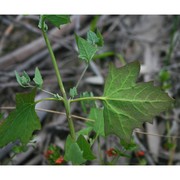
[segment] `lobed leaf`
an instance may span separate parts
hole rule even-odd
[[[1,122],[0,127],[0,147],[2,147],[8,144],[8,143],[13,142],[17,140],[20,140],[22,144],[26,144],[31,139],[32,135],[32,134],[35,130],[39,130],[41,127],[39,119],[35,111],[35,105],[34,101],[36,90],[34,89],[29,93],[20,93],[16,95],[16,109],[12,111],[6,119]]]
[[[86,40],[76,35],[76,42],[78,47],[79,53],[79,58],[86,61],[86,63],[89,63],[90,62],[97,51],[98,49],[97,47],[93,45],[89,42]]]
[[[137,78],[139,74],[140,69],[140,65],[138,61],[130,63],[125,66],[121,68],[117,68],[112,65],[110,67],[108,76],[106,80],[104,91],[104,102],[103,100],[104,108],[104,119],[105,133],[106,135],[111,134],[116,134],[120,138],[126,141],[130,142],[132,132],[134,128],[140,128],[144,122],[152,122],[153,117],[164,111],[169,109],[171,107],[174,100],[170,97],[158,87],[153,86],[153,82],[141,83],[136,83]]]

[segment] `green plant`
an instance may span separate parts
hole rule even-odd
[[[21,76],[15,71],[17,81],[21,87],[27,88],[28,87],[32,89],[29,93],[18,93],[16,96],[16,109],[11,112],[8,117],[0,122],[0,148],[11,142],[18,140],[22,146],[26,145],[32,137],[33,132],[36,130],[40,130],[41,126],[40,122],[35,110],[35,105],[40,102],[45,101],[58,101],[64,104],[65,110],[70,132],[66,140],[64,157],[58,154],[54,157],[51,151],[55,151],[53,146],[48,150],[51,164],[61,164],[64,160],[73,164],[83,164],[87,161],[95,159],[96,157],[92,151],[92,146],[99,136],[105,137],[111,134],[114,134],[121,139],[122,144],[125,148],[134,147],[131,143],[132,132],[136,128],[140,128],[144,122],[152,122],[153,117],[164,111],[168,110],[172,105],[174,100],[170,97],[158,87],[153,86],[153,82],[140,83],[136,83],[140,69],[140,63],[137,61],[130,63],[120,68],[116,68],[113,64],[110,64],[109,69],[109,73],[106,79],[103,96],[97,97],[92,95],[94,94],[85,92],[79,93],[78,86],[95,54],[104,43],[102,35],[98,29],[94,32],[90,30],[87,34],[87,40],[75,34],[75,38],[78,48],[79,54],[79,58],[86,63],[86,66],[76,85],[70,89],[68,94],[65,90],[59,69],[47,35],[48,27],[45,21],[48,21],[59,29],[62,24],[70,23],[70,17],[66,15],[42,15],[38,25],[41,30],[52,60],[58,83],[60,92],[55,94],[47,92],[53,96],[35,101],[34,100],[37,90],[43,90],[43,79],[38,68],[35,71],[35,76],[32,81],[27,73],[23,72]],[[87,104],[91,107],[86,128],[79,131],[80,132],[75,132],[73,117],[70,111],[71,104],[75,102],[80,102],[85,110]],[[117,149],[111,149],[108,154],[116,157],[127,155]],[[88,136],[91,131],[95,132],[95,137],[91,138]],[[102,107],[100,107],[95,103],[97,100],[102,102]]]

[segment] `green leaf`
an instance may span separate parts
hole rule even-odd
[[[78,165],[84,163],[86,161],[83,157],[83,153],[80,148],[78,144],[74,141],[73,140],[69,134],[66,140],[65,149],[65,154],[64,158],[66,161],[70,161],[73,163],[71,164]]]
[[[92,152],[90,145],[86,140],[84,137],[85,136],[80,135],[77,140],[77,143],[82,151],[83,151],[83,158],[87,160],[92,160],[96,158]]]
[[[6,145],[11,142],[13,142],[17,140],[20,140],[22,144],[26,144],[31,139],[32,135],[32,134],[35,130],[39,130],[41,127],[39,119],[35,111],[35,105],[34,100],[36,92],[35,88],[29,93],[20,93],[16,95],[16,109],[12,111],[6,119],[1,122],[0,127],[0,147],[2,147]]]
[[[72,98],[73,98],[78,95],[77,90],[77,89],[78,88],[74,87],[72,88],[71,88],[69,93]]]
[[[58,28],[60,28],[61,25],[70,23],[71,21],[70,20],[70,16],[68,15],[44,15],[42,16],[46,19],[44,20],[47,20],[51,23]]]
[[[99,39],[96,34],[92,31],[88,31],[87,36],[87,41],[90,43],[94,45],[98,42],[99,42]]]
[[[102,47],[104,44],[103,36],[102,35],[98,29],[97,28],[96,34],[99,40],[96,44],[97,44],[97,45]]]
[[[86,63],[89,63],[90,62],[97,51],[98,49],[97,47],[93,45],[89,42],[82,38],[76,35],[75,34],[76,39],[77,47],[78,45],[79,54],[79,58],[86,61]]]
[[[103,113],[103,109],[95,108],[91,108],[90,114],[89,114],[88,118],[91,119],[95,120],[94,122],[90,122],[90,121],[85,124],[89,127],[92,127],[93,129],[98,135],[105,136],[104,129],[104,120]]]
[[[88,137],[89,133],[94,129],[91,127],[87,127],[85,128],[84,128],[80,130],[76,133],[78,136],[83,135],[87,135]]]
[[[116,134],[120,138],[128,142],[130,141],[132,132],[134,128],[140,128],[144,122],[152,122],[153,117],[164,111],[170,109],[174,100],[170,97],[158,87],[153,86],[153,82],[141,83],[136,83],[137,78],[140,70],[140,66],[139,62],[132,62],[121,68],[117,68],[112,65],[110,67],[108,76],[106,80],[104,92],[104,102],[103,100],[104,108],[104,117],[105,133],[106,135],[111,134]]]
[[[41,74],[38,68],[36,66],[35,73],[35,78],[34,76],[33,80],[37,86],[38,87],[42,87],[43,81]]]
[[[31,81],[29,75],[24,71],[21,77],[17,72],[18,71],[15,71],[16,79],[20,86],[25,87],[27,87],[29,82]]]

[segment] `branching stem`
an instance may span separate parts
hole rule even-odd
[[[70,133],[73,140],[76,140],[76,138],[74,126],[70,111],[70,103],[68,99],[67,98],[66,92],[64,88],[64,87],[60,73],[56,60],[55,56],[54,55],[54,51],[53,53],[52,47],[48,38],[47,33],[46,35],[45,23],[45,19],[42,19],[41,24],[42,31],[44,39],[46,43],[47,47],[49,51],[52,62],[52,64],[53,64],[57,79],[59,87],[63,97],[64,107],[65,105],[66,114],[70,130]]]

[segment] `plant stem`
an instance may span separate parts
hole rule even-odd
[[[116,55],[122,64],[123,66],[127,64],[125,60],[121,54],[119,53],[117,54]]]
[[[46,109],[42,108],[35,108],[35,110],[40,111],[52,113],[56,114],[65,115],[66,115],[66,113],[53,110]],[[71,114],[71,115],[73,118],[81,120],[94,122],[95,120],[83,117]],[[0,110],[12,110],[16,109],[16,107],[0,107]]]
[[[87,64],[80,77],[75,87],[76,87],[76,90],[78,88],[79,84],[83,77],[85,73],[89,66],[89,64]]]
[[[105,57],[110,57],[115,55],[115,53],[110,51],[110,52],[101,53],[101,54],[94,55],[93,60],[107,58]]]
[[[53,93],[48,91],[41,88],[38,89],[50,95],[54,96],[57,95]]]
[[[70,111],[70,104],[68,99],[67,98],[66,92],[64,88],[64,87],[60,73],[56,60],[56,59],[53,52],[50,42],[46,33],[45,26],[44,28],[45,24],[45,19],[42,19],[41,25],[43,36],[45,41],[51,57],[52,63],[53,64],[57,79],[60,90],[64,99],[63,100],[66,112],[67,120],[68,120],[68,124],[70,129],[70,133],[73,140],[76,140],[76,136],[73,122]]]
[[[35,104],[45,101],[63,101],[63,99],[51,98],[45,98],[35,101]]]
[[[41,108],[36,108],[37,111],[49,112],[50,113],[58,114],[62,115],[66,115],[66,113],[52,110]],[[94,122],[94,120],[92,119],[86,118],[79,116],[71,114],[73,115],[70,115],[74,118],[81,120]]]
[[[173,147],[171,149],[169,158],[168,165],[172,165],[173,163],[175,152],[177,144],[176,139],[174,138],[172,139]]]
[[[55,94],[46,90],[42,89],[43,88],[38,87],[38,89],[44,92],[53,96],[55,96]],[[25,87],[36,88],[36,86],[34,86],[29,83],[28,86]]]
[[[47,35],[45,31],[42,29],[43,36],[45,40],[47,46],[51,57],[52,63],[53,64],[56,75],[58,82],[59,87],[63,97],[66,99],[67,99],[65,90],[63,85],[61,76],[59,70],[56,60],[56,59],[53,52],[52,48]]]
[[[39,87],[38,88],[38,89],[52,96],[57,96],[57,94],[53,93]],[[27,84],[29,85],[25,87],[35,88],[37,87],[30,84]],[[61,96],[58,97],[63,98]]]
[[[106,97],[83,97],[81,98],[72,99],[71,98],[70,103],[75,102],[83,101],[88,100],[106,100]]]

